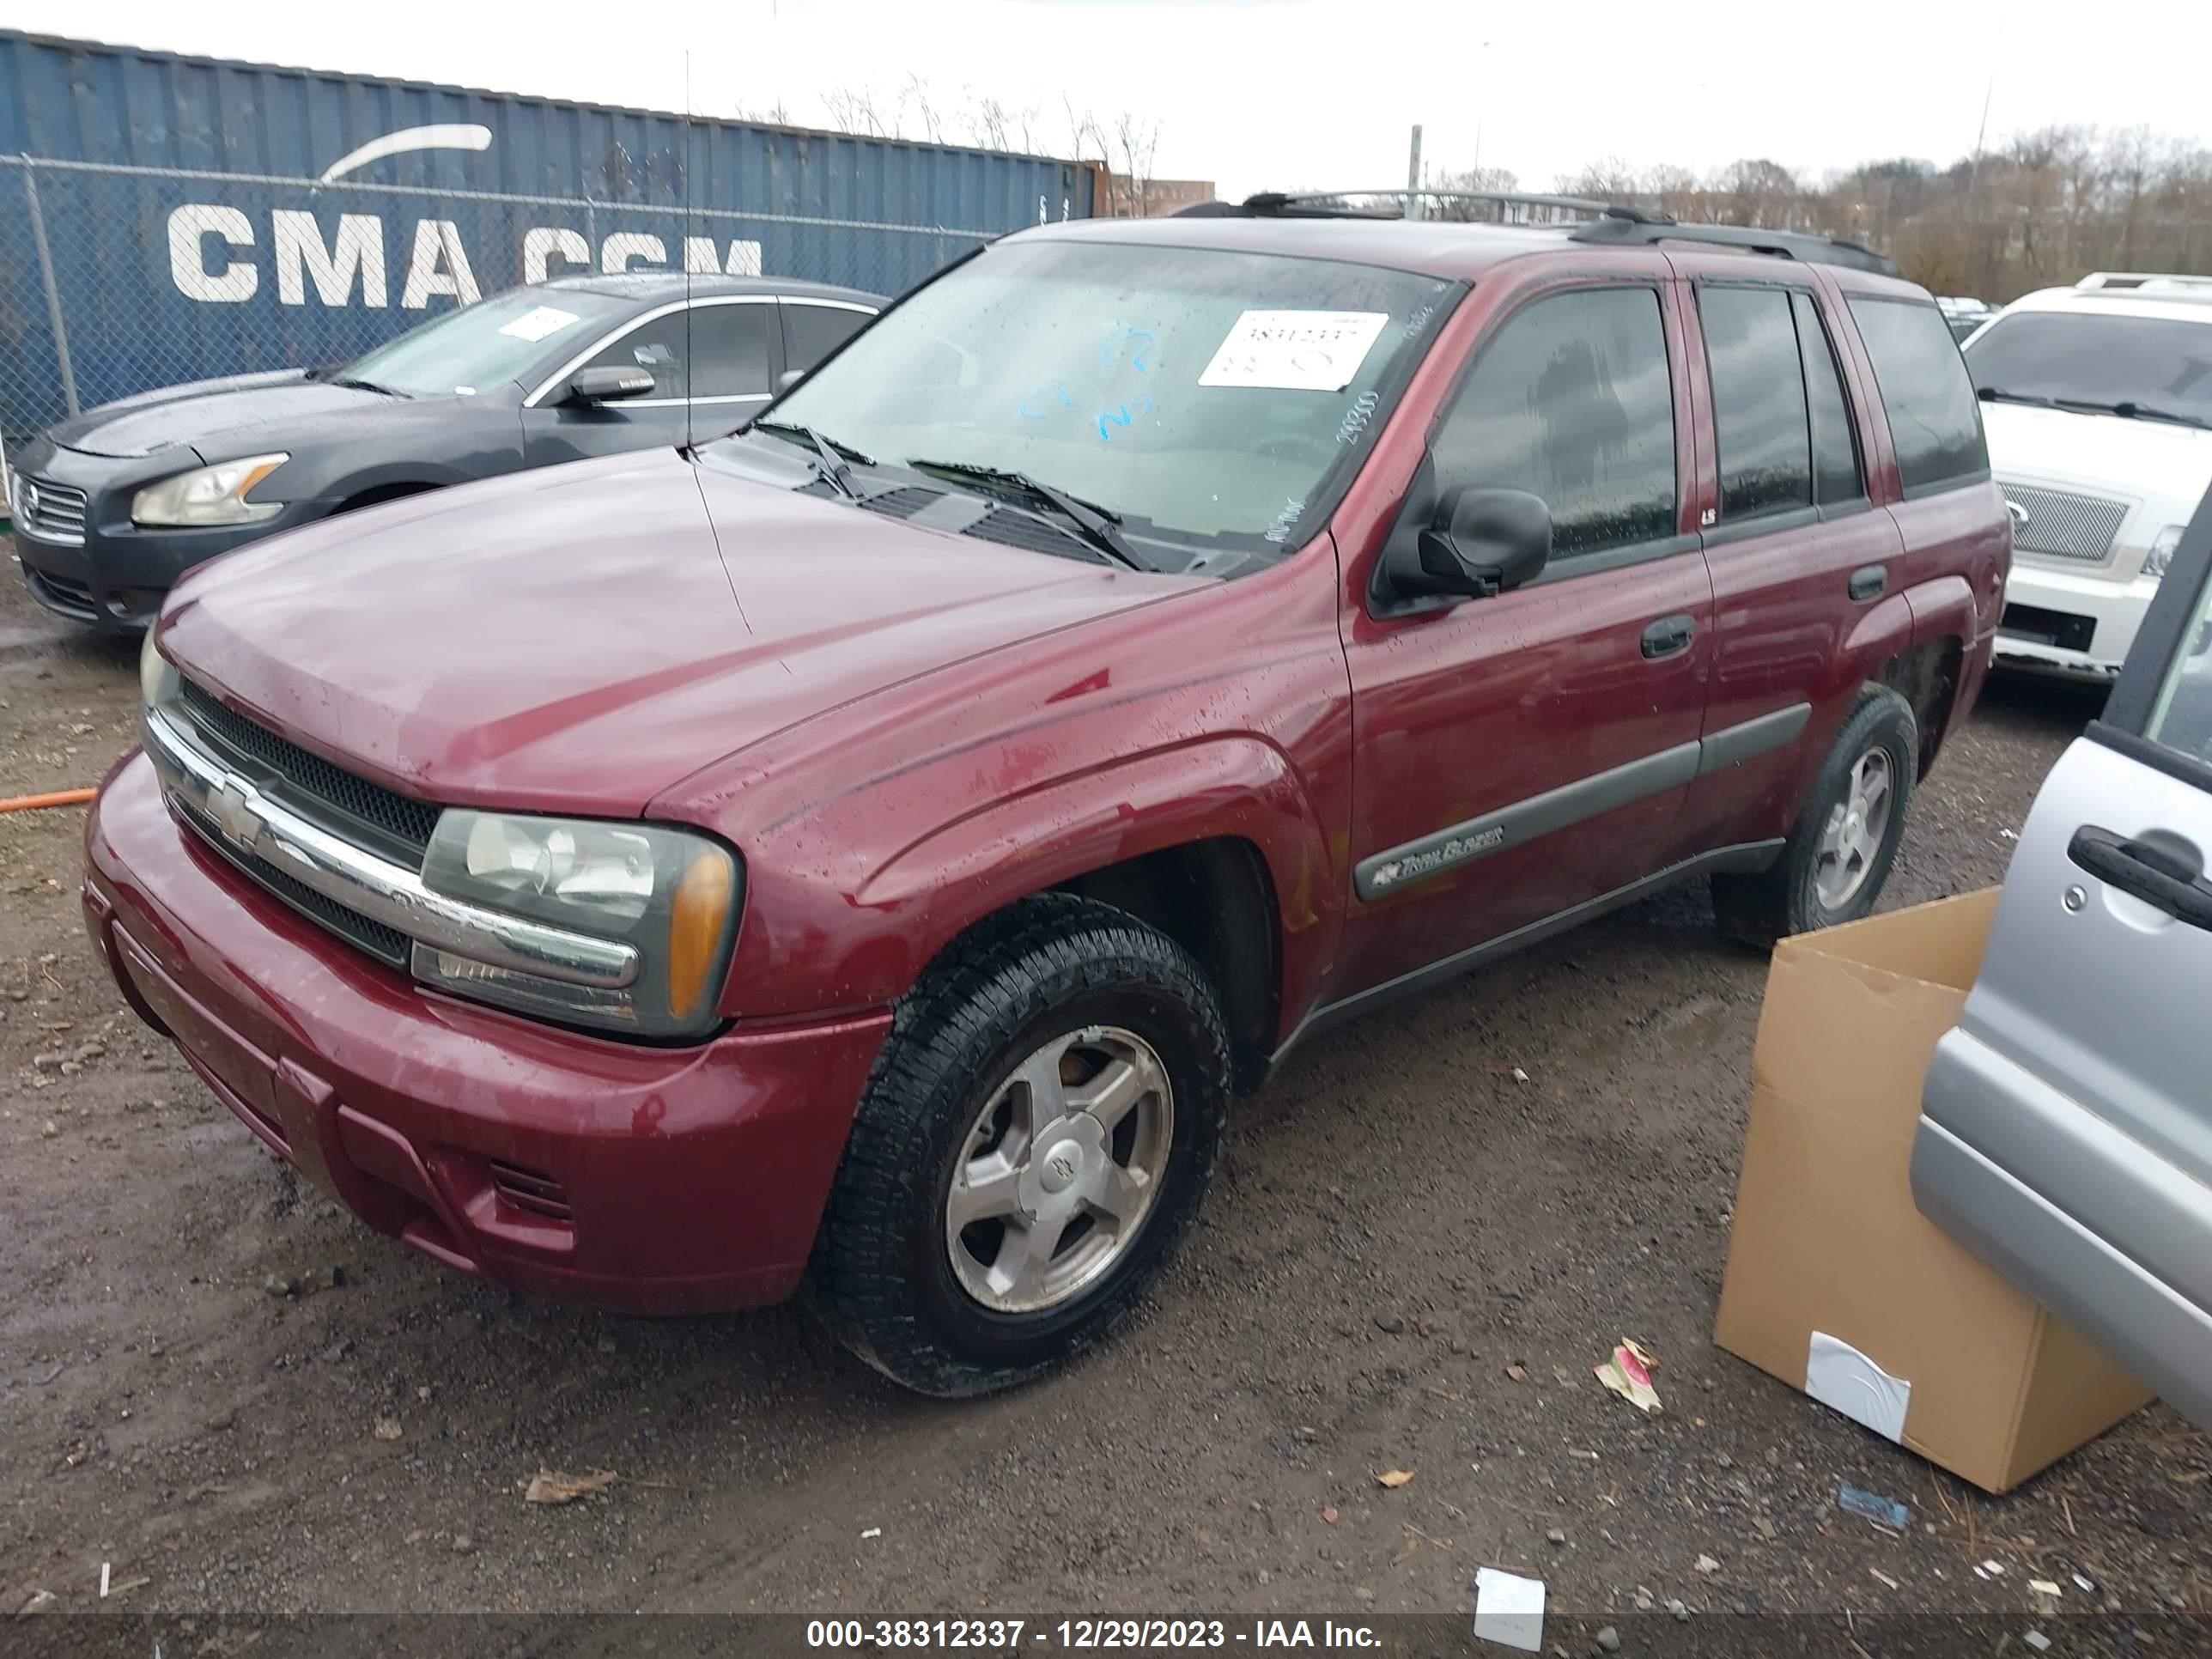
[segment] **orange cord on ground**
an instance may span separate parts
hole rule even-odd
[[[92,799],[97,792],[92,788],[80,788],[0,799],[0,813],[82,804]]]

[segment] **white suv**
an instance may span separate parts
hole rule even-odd
[[[2096,272],[2070,289],[2044,289],[2015,301],[1962,343],[1983,405],[1991,466],[2011,507],[2015,553],[1995,653],[1998,663],[2108,680],[2119,668],[2192,511],[2212,482],[2212,277]]]

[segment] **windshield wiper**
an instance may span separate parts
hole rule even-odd
[[[829,439],[810,426],[782,422],[754,421],[744,430],[787,434],[814,452],[817,476],[830,483],[846,500],[857,502],[862,498],[852,481],[847,465],[848,459],[867,466],[874,464],[867,455]]]
[[[363,390],[388,397],[404,398],[409,395],[392,387],[341,373],[332,373],[327,379],[326,383],[337,386]]]
[[[2179,424],[2212,430],[2212,422],[2203,417],[2124,399],[2109,402],[2068,398],[2054,398],[2050,401],[2058,407],[2074,411],[2111,414],[2126,418]]]
[[[1104,507],[1069,495],[1022,471],[970,463],[909,459],[906,465],[913,470],[1010,488],[1052,509],[1062,521],[1077,531],[1081,539],[1116,562],[1135,570],[1152,571],[1154,568],[1133,551],[1120,532],[1121,516]]]
[[[2011,392],[1991,386],[1977,386],[1977,395],[1981,401],[1998,401],[2039,407],[2056,408],[2061,406],[2057,400],[2046,396]]]

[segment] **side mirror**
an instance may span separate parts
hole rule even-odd
[[[656,388],[654,376],[642,368],[604,366],[582,368],[568,383],[569,402],[594,404],[637,398],[649,394]]]
[[[1418,569],[1392,569],[1392,586],[1403,594],[1488,598],[1527,583],[1544,570],[1552,550],[1553,527],[1547,503],[1533,493],[1509,489],[1467,489],[1447,493],[1439,502],[1434,523],[1418,535]]]
[[[797,384],[805,377],[806,371],[801,368],[792,368],[785,371],[777,378],[776,391],[780,393]]]

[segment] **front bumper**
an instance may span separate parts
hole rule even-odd
[[[276,515],[252,525],[219,528],[140,528],[130,521],[131,500],[149,482],[199,465],[189,451],[157,459],[97,456],[69,450],[40,437],[9,459],[11,471],[21,477],[80,490],[87,496],[82,538],[58,539],[19,520],[14,526],[15,545],[31,596],[43,607],[70,620],[116,632],[140,631],[153,621],[168,589],[189,569],[230,550],[325,516],[329,504],[313,500],[287,503]]]
[[[575,1034],[461,1002],[419,986],[327,934],[239,876],[170,815],[148,758],[134,753],[106,780],[88,819],[87,925],[127,1000],[146,1022],[172,1038],[213,1092],[270,1149],[376,1228],[451,1266],[537,1295],[617,1310],[660,1313],[731,1309],[779,1300],[797,1287],[861,1089],[890,1022],[888,1012],[767,1031],[732,1030],[700,1046],[665,1049]]]
[[[2007,582],[2004,612],[1994,649],[1998,665],[2030,668],[2108,683],[2118,672],[2158,586],[2155,578],[2115,581],[2107,577],[2022,563],[2015,561]]]

